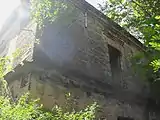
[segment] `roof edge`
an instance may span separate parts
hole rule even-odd
[[[100,20],[106,24],[112,24],[113,29],[117,30],[115,31],[120,33],[125,37],[135,45],[140,48],[140,49],[144,51],[145,49],[144,44],[142,43],[132,35],[126,30],[118,24],[112,20],[104,14],[89,3],[87,1],[83,0],[68,0],[73,3],[73,1],[75,5],[84,11],[88,11],[89,10],[93,12],[91,13],[95,15],[93,16],[97,16]]]

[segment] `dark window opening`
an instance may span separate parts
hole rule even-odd
[[[28,82],[27,78],[23,77],[21,79],[21,83],[20,88],[22,88],[26,86]]]
[[[111,66],[112,78],[116,80],[117,79],[121,78],[121,77],[120,74],[121,76],[121,71],[120,58],[121,54],[120,51],[113,47],[109,45],[108,44],[109,51],[110,65]]]
[[[21,78],[21,81],[20,88],[22,88],[28,85],[29,84],[30,74],[29,74],[26,76],[23,75]]]
[[[156,120],[156,113],[152,111],[153,112],[149,112],[149,120]]]
[[[116,119],[119,120],[135,120],[133,118],[127,117],[122,117],[120,116]]]

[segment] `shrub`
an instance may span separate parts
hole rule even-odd
[[[55,105],[51,111],[47,110],[49,111],[44,110],[42,105],[38,104],[38,100],[33,100],[30,98],[28,93],[24,95],[18,100],[19,101],[14,102],[10,99],[0,96],[0,120],[38,120],[94,120],[95,118],[95,114],[97,106],[98,107],[96,103],[92,104],[91,106],[87,106],[85,109],[78,111],[78,112],[74,110],[70,112],[64,111],[63,108],[57,105]]]

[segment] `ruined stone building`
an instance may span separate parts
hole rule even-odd
[[[13,66],[15,67],[14,72],[10,72],[6,77],[12,92],[14,98],[29,90],[34,97],[39,97],[46,108],[51,108],[56,103],[64,103],[64,94],[70,91],[78,102],[78,106],[83,106],[96,100],[103,108],[103,117],[109,120],[153,120],[155,115],[148,115],[155,112],[146,108],[147,100],[147,92],[144,84],[137,75],[132,73],[131,66],[130,57],[137,53],[139,51],[143,51],[143,44],[137,40],[117,24],[108,18],[99,11],[84,0],[70,0],[66,3],[71,6],[51,24],[49,24],[44,28],[42,36],[39,37],[38,30],[36,26],[32,21],[28,22],[26,18],[22,19],[18,32],[10,38],[8,43],[6,42],[8,50],[2,48],[1,52],[5,50],[9,56],[17,48],[23,49],[19,57],[14,58]],[[39,38],[39,45],[34,41]],[[1,33],[2,37],[6,33]]]

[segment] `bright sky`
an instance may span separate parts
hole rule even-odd
[[[88,2],[94,6],[94,7],[98,8],[98,4],[104,4],[105,0],[85,0]]]
[[[1,28],[6,19],[7,19],[14,9],[19,5],[20,5],[20,0],[0,0],[0,28]]]
[[[0,30],[4,22],[16,7],[20,4],[20,0],[0,0]],[[104,0],[85,0],[87,1],[91,4],[97,8],[98,7],[98,3],[103,4]]]

